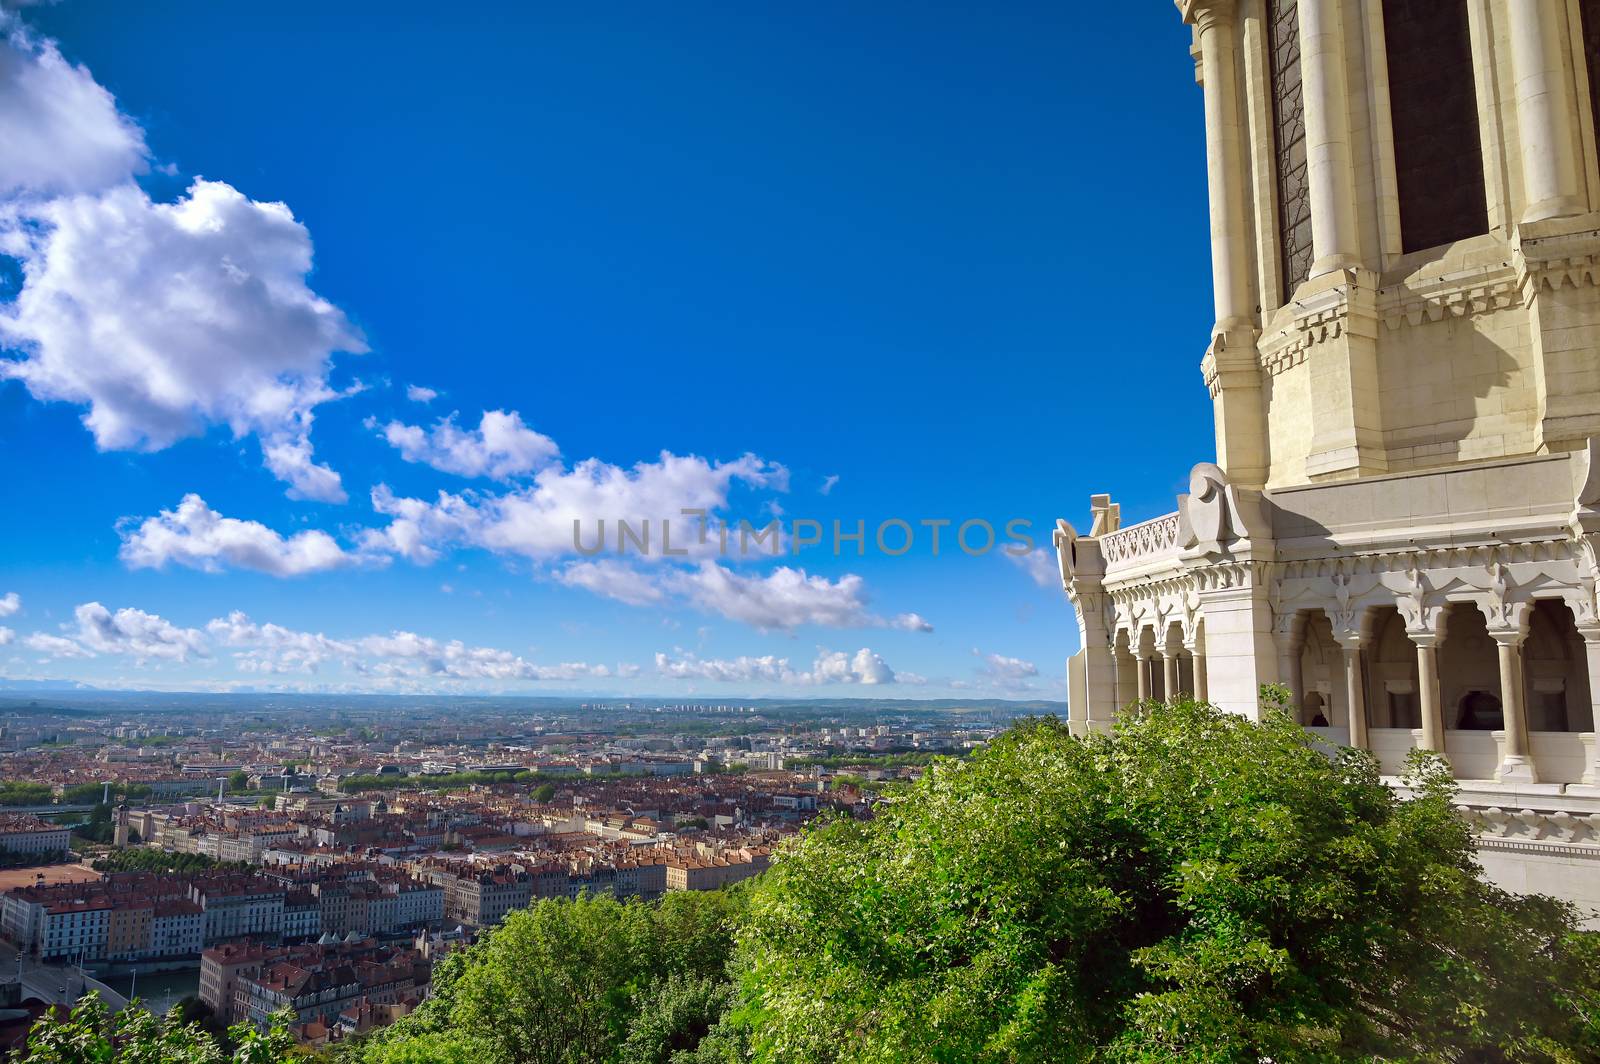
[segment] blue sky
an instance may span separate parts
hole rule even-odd
[[[0,137],[24,148],[0,157],[0,499],[0,678],[66,677],[104,686],[627,693],[1061,697],[1076,628],[1047,556],[972,555],[931,547],[927,520],[1028,521],[1042,546],[1057,516],[1085,524],[1088,494],[1111,489],[1130,521],[1167,511],[1189,465],[1212,455],[1208,402],[1196,368],[1210,321],[1201,110],[1184,28],[1170,5],[730,5],[616,5],[590,12],[548,5],[278,4],[266,15],[230,4],[64,0],[8,13],[0,71]],[[735,521],[819,521],[825,544],[780,557],[576,555],[571,520],[673,518],[687,504]],[[897,517],[917,534],[906,554],[879,554],[871,531]],[[868,529],[866,554],[832,555],[832,521]]]

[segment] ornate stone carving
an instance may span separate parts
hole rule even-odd
[[[1072,525],[1063,519],[1058,519],[1052,537],[1052,542],[1057,552],[1059,568],[1064,587],[1070,589],[1074,582],[1078,536]]]
[[[1179,530],[1179,514],[1173,513],[1131,526],[1101,538],[1100,542],[1103,556],[1108,564],[1120,564],[1140,558],[1171,552],[1176,549]]]
[[[1233,486],[1222,469],[1213,463],[1199,463],[1191,470],[1189,494],[1180,497],[1178,546],[1191,556],[1216,557],[1249,549],[1251,536],[1265,529],[1259,510],[1259,494],[1242,492]]]

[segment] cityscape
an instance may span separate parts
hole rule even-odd
[[[318,1048],[401,1017],[427,995],[432,963],[540,899],[600,894],[653,902],[669,892],[718,890],[761,872],[776,848],[818,816],[865,817],[886,785],[919,777],[932,759],[967,757],[1017,716],[1061,711],[1063,704],[986,701],[964,704],[890,701],[691,703],[648,700],[580,704],[557,698],[455,700],[268,696],[254,698],[66,694],[0,700],[0,935],[20,981],[11,987],[39,995],[0,1026],[0,1043],[15,1048],[50,1001],[70,1002],[91,985],[112,1002],[135,996],[228,1026],[244,1021],[263,1029],[287,1008],[296,1042]]]
[[[1600,0],[1185,0],[1130,4],[646,4],[0,0],[0,1064],[1600,1064]]]

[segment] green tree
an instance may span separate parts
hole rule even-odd
[[[95,993],[82,998],[67,1016],[47,1012],[30,1030],[25,1048],[15,1051],[11,1059],[17,1064],[276,1064],[296,1054],[293,1041],[280,1022],[264,1035],[247,1024],[230,1029],[230,1037],[237,1048],[230,1054],[197,1024],[185,1022],[178,1017],[158,1018],[136,1003],[114,1016]]]
[[[555,794],[555,788],[553,784],[545,783],[539,786],[532,792],[532,796],[535,801],[541,803],[547,803],[551,801]]]
[[[0,806],[33,805],[49,804],[53,798],[53,793],[50,785],[14,780],[0,781]]]
[[[1185,701],[1128,715],[1112,733],[1078,740],[1054,719],[1022,723],[966,762],[939,762],[915,785],[893,791],[870,821],[839,821],[810,832],[754,884],[742,932],[741,1011],[757,1061],[1327,1061],[1357,1059],[1570,1061],[1600,1059],[1600,953],[1563,903],[1508,895],[1480,877],[1469,832],[1450,807],[1454,784],[1440,758],[1417,755],[1408,769],[1415,798],[1402,799],[1382,783],[1371,756],[1349,750],[1329,760],[1285,714],[1269,707],[1262,724]]]
[[[638,1029],[639,1044],[674,1047],[710,1028],[728,1002],[725,969],[732,950],[731,922],[739,907],[738,895],[720,892],[685,892],[671,894],[659,903],[620,902],[607,895],[545,900],[513,913],[472,948],[448,957],[435,969],[433,995],[416,1012],[352,1049],[350,1058],[363,1064],[397,1064],[425,1059],[421,1045],[448,1061],[451,1053],[479,1064],[592,1064],[611,1061]],[[659,1009],[663,1019],[646,1034],[636,1025]]]
[[[230,792],[237,793],[247,790],[249,786],[249,776],[243,769],[232,772],[227,778],[227,787]]]

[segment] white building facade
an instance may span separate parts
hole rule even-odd
[[[1333,741],[1370,750],[1391,775],[1414,746],[1444,753],[1461,783],[1461,811],[1480,833],[1483,866],[1502,885],[1600,906],[1600,608],[1600,322],[1600,0],[1177,0],[1189,26],[1205,115],[1215,320],[1200,368],[1213,402],[1217,461],[1195,464],[1174,512],[1124,528],[1110,495],[1094,496],[1087,533],[1059,521],[1055,537],[1066,591],[1078,614],[1082,648],[1068,663],[1070,719],[1075,730],[1104,727],[1130,702],[1188,691],[1240,714],[1257,715],[1260,684],[1287,686],[1302,723]]]

